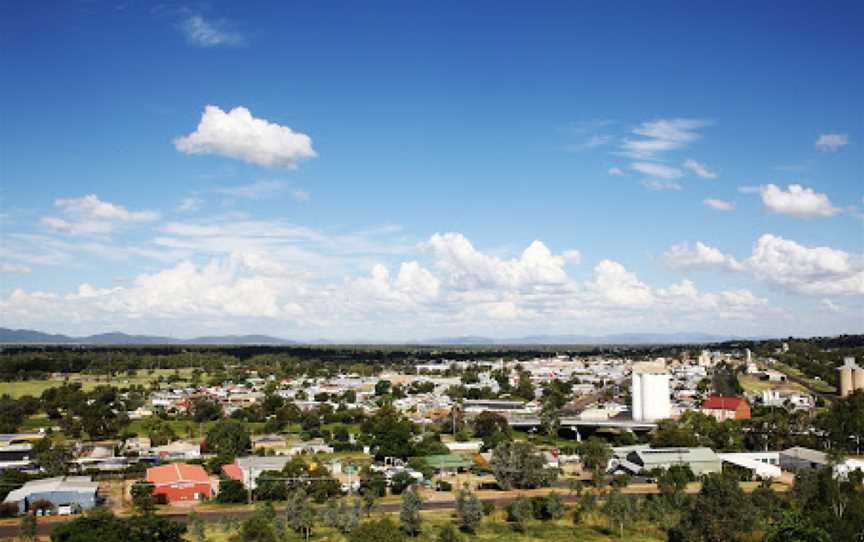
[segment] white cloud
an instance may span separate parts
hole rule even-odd
[[[596,148],[610,143],[614,138],[610,135],[605,135],[595,134],[588,138],[587,140],[580,144],[568,145],[566,149],[573,151],[581,151]]]
[[[704,165],[692,159],[688,159],[684,162],[683,167],[691,171],[695,174],[700,177],[709,179],[713,179],[717,178],[717,174],[711,171]]]
[[[684,148],[701,137],[696,130],[709,125],[708,121],[696,119],[661,119],[644,123],[632,130],[633,134],[643,137],[639,139],[625,138],[621,148],[622,154],[638,159],[653,159],[665,152]]]
[[[53,217],[42,217],[39,223],[50,229],[71,235],[108,235],[124,224],[157,220],[160,216],[157,212],[148,210],[140,211],[130,211],[123,206],[103,201],[94,194],[90,194],[77,198],[60,198],[55,200],[55,207],[63,211],[67,218]]]
[[[582,257],[580,251],[576,250],[567,250],[562,253],[562,257],[568,262],[574,265],[581,263]]]
[[[815,143],[816,148],[822,151],[827,151],[831,152],[835,151],[849,143],[848,134],[828,133],[826,134],[821,134]]]
[[[200,210],[203,204],[204,203],[202,199],[195,197],[188,197],[183,199],[177,207],[178,212],[194,212]]]
[[[625,173],[621,168],[617,167],[612,167],[608,169],[608,174],[612,176],[621,176],[625,175]]]
[[[269,181],[261,180],[247,184],[214,189],[214,192],[238,198],[255,200],[267,198],[284,191],[288,188],[288,184],[281,181]]]
[[[673,245],[664,255],[664,262],[671,268],[680,270],[699,269],[718,267],[731,271],[743,271],[743,266],[732,257],[723,254],[720,250],[698,241],[692,251],[687,243]]]
[[[657,178],[669,180],[679,178],[683,176],[683,174],[681,170],[677,168],[668,166],[662,164],[645,162],[637,162],[630,165],[632,170]]]
[[[864,258],[852,255],[844,251],[827,247],[806,247],[794,241],[770,234],[764,234],[755,242],[751,255],[741,262],[713,247],[697,242],[694,251],[685,243],[672,246],[664,255],[664,260],[670,268],[682,270],[693,269],[718,268],[734,271],[745,272],[764,282],[781,287],[791,292],[807,295],[864,295]]]
[[[798,184],[789,185],[786,191],[775,185],[769,184],[760,188],[762,202],[766,210],[773,213],[790,215],[799,218],[830,217],[841,211],[833,206],[827,195],[815,192],[813,189],[804,187]]]
[[[14,273],[23,274],[30,273],[31,269],[27,266],[19,264],[4,262],[0,262],[0,273]]]
[[[864,262],[844,251],[825,247],[807,247],[775,235],[765,234],[758,239],[754,247],[752,255],[745,263],[754,275],[761,279],[795,292],[811,295],[864,295]]]
[[[230,32],[224,29],[225,23],[222,21],[209,21],[198,15],[193,15],[188,18],[182,23],[181,27],[187,39],[190,44],[202,47],[231,46],[241,45],[243,42],[243,37],[239,34],[235,32]]]
[[[723,211],[733,211],[735,208],[735,204],[724,200],[712,198],[708,198],[703,200],[703,204],[712,208],[716,210]]]
[[[217,154],[263,166],[294,168],[299,161],[316,157],[310,136],[293,131],[288,127],[253,117],[249,110],[244,107],[237,107],[226,113],[217,106],[207,105],[196,131],[186,136],[176,138],[173,143],[178,151],[189,154]]]
[[[644,187],[654,191],[671,190],[678,191],[682,190],[682,186],[676,182],[665,182],[654,180],[646,180],[641,183]]]
[[[588,284],[589,289],[599,292],[606,300],[616,305],[647,305],[652,303],[654,299],[651,289],[637,278],[635,274],[628,271],[620,263],[609,260],[603,260],[594,267],[594,281]]]
[[[553,255],[541,241],[535,241],[525,249],[519,259],[503,260],[496,257],[487,255],[475,249],[472,243],[460,233],[436,234],[423,244],[432,251],[437,259],[436,265],[446,276],[449,284],[458,289],[473,289],[495,287],[519,288],[542,284],[558,284],[566,282],[565,257]]]
[[[307,202],[311,200],[311,195],[309,192],[302,189],[295,189],[290,192],[292,196],[296,201],[303,202]]]
[[[835,303],[831,300],[826,298],[820,299],[820,305],[823,309],[833,313],[838,313],[843,311],[845,308]]]

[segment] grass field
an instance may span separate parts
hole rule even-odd
[[[574,525],[569,514],[560,520],[547,522],[532,521],[527,524],[524,532],[516,532],[506,523],[504,511],[497,511],[492,518],[486,518],[477,533],[473,535],[460,535],[465,542],[571,542],[575,540],[589,542],[610,542],[622,540],[617,532],[611,533],[607,520],[600,516],[589,516],[583,524]],[[436,542],[439,528],[454,521],[448,512],[436,512],[423,514],[423,528],[421,534],[412,540],[418,542]],[[646,523],[637,523],[629,526],[625,533],[624,542],[659,542],[666,539],[654,526]],[[345,536],[332,529],[318,526],[308,540],[316,542],[343,542],[347,540]],[[207,539],[211,542],[228,542],[232,540],[233,531],[226,531],[220,524],[207,524]],[[305,540],[301,535],[292,533],[285,540],[298,541]],[[398,521],[398,515],[391,515],[393,521]],[[187,533],[187,538],[191,541],[191,536]]]
[[[139,385],[148,386],[160,377],[165,378],[175,373],[175,369],[156,369],[152,371],[140,370],[133,376],[122,374],[107,380],[105,376],[89,375],[74,373],[62,378],[39,380],[32,380],[8,382],[0,382],[0,395],[8,394],[15,399],[27,395],[39,397],[43,391],[50,388],[60,386],[65,382],[80,383],[85,391],[89,391],[99,385],[108,383],[117,387],[127,387],[133,385]],[[191,368],[177,369],[180,376],[185,381],[189,379],[192,372]],[[201,378],[206,381],[206,373]]]

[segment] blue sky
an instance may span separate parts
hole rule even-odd
[[[113,330],[193,336],[204,333],[265,332],[289,338],[397,340],[470,333],[499,336],[545,333],[601,334],[628,331],[701,331],[747,335],[804,335],[862,331],[864,284],[862,67],[862,4],[784,3],[783,7],[733,3],[465,3],[377,2],[371,5],[238,3],[179,4],[71,2],[46,5],[8,4],[0,9],[0,271],[0,325],[73,333]]]

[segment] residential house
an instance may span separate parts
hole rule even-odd
[[[727,420],[746,420],[751,418],[751,411],[749,403],[745,399],[738,397],[712,396],[705,400],[702,406],[702,412],[713,417],[721,422]]]
[[[193,465],[178,463],[172,463],[147,469],[146,480],[154,485],[153,496],[168,502],[189,501],[199,501],[211,497],[212,493],[212,485],[207,473],[201,465]]]

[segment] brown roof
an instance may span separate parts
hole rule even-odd
[[[151,468],[147,469],[147,480],[158,486],[183,481],[201,483],[209,483],[209,478],[204,468],[200,465],[193,465],[178,463],[174,463]]]

